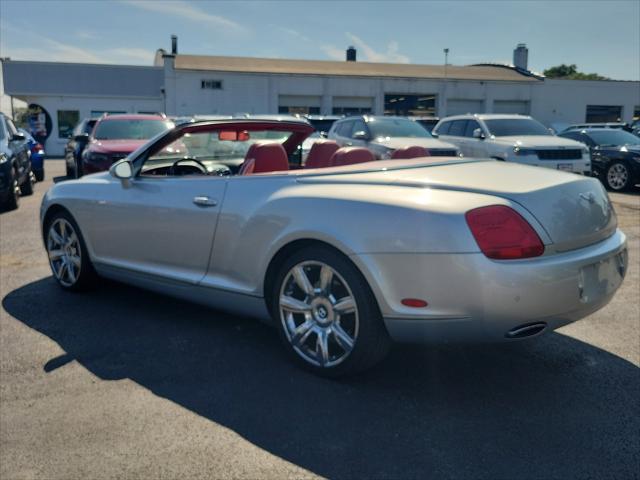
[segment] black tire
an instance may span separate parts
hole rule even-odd
[[[270,289],[271,293],[272,316],[277,326],[286,350],[298,365],[319,375],[327,377],[336,377],[358,373],[370,368],[385,357],[391,345],[391,341],[375,298],[364,277],[353,263],[342,254],[331,248],[319,245],[304,248],[296,252],[283,262]],[[287,332],[285,312],[281,314],[280,301],[280,294],[285,291],[287,281],[293,268],[303,263],[317,263],[328,266],[337,274],[332,277],[339,282],[338,287],[344,281],[353,297],[357,308],[353,314],[357,321],[357,333],[354,337],[351,349],[337,365],[323,366],[313,364],[294,348]],[[330,345],[340,353],[340,344],[335,342]],[[313,333],[307,337],[313,345]],[[318,340],[316,337],[316,353]],[[318,285],[319,280],[313,284]],[[341,316],[337,316],[341,322]]]
[[[34,186],[36,179],[32,171],[29,169],[25,179],[20,186],[21,196],[31,196],[34,192]]]
[[[630,189],[632,185],[632,174],[627,164],[623,161],[613,161],[607,168],[602,180],[608,190],[621,192]]]
[[[70,168],[68,164],[68,163],[65,162],[66,177],[69,179],[75,178],[75,171]]]
[[[20,194],[20,190],[19,186],[17,182],[17,176],[14,170],[10,169],[11,177],[9,180],[10,187],[2,204],[3,210],[8,211],[16,210],[19,206]]]
[[[79,252],[79,256],[81,260],[78,272],[75,276],[76,280],[70,284],[63,281],[59,278],[55,270],[55,261],[50,257],[50,265],[53,275],[59,286],[65,290],[72,291],[82,291],[90,288],[94,286],[97,278],[97,275],[89,257],[85,242],[77,224],[69,212],[63,210],[56,213],[48,219],[44,227],[44,239],[48,255],[51,250],[49,234],[51,228],[56,225],[58,220],[64,220],[71,226],[78,240],[77,245],[76,252]]]
[[[82,177],[83,175],[82,168],[82,164],[81,160],[77,160],[75,161],[74,178],[78,179]]]
[[[44,169],[34,170],[35,177],[38,182],[40,182],[44,181],[45,177],[45,174]]]

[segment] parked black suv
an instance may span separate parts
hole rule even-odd
[[[640,138],[622,129],[606,128],[588,128],[590,129],[574,130],[562,132],[558,136],[579,141],[589,146],[591,153],[591,162],[593,174],[599,178],[607,188],[616,191],[629,189],[640,182]]]
[[[20,195],[32,195],[35,177],[32,173],[28,141],[24,135],[18,131],[11,119],[0,112],[0,207],[4,210],[12,210],[18,207]]]
[[[65,150],[66,174],[68,178],[80,178],[82,175],[82,166],[81,155],[88,143],[90,135],[98,119],[92,119],[86,118],[77,124],[69,138]]]

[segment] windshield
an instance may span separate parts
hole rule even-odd
[[[320,120],[314,120],[316,119],[312,120],[309,120],[309,121],[316,131],[321,132],[328,132],[335,121],[335,120],[324,119]]]
[[[626,131],[615,129],[606,129],[608,130],[596,131],[590,131],[586,132],[587,136],[591,138],[595,143],[602,146],[607,145],[635,145],[640,144],[640,138]]]
[[[381,137],[416,137],[418,138],[431,137],[431,134],[422,126],[416,122],[408,119],[398,118],[378,118],[370,120],[367,124],[374,138]]]
[[[116,119],[110,120],[106,119],[99,122],[96,128],[94,136],[99,140],[126,139],[147,140],[166,130],[173,128],[173,123],[162,120],[132,120]]]
[[[283,143],[291,136],[293,132],[285,131],[263,130],[265,131],[251,131],[247,132],[249,139],[244,141],[232,140],[220,140],[218,131],[187,133],[148,159],[152,161],[148,166],[152,165],[154,160],[165,161],[187,157],[202,161],[208,161],[223,162],[227,160],[243,160],[250,146],[255,143],[272,142]]]
[[[484,120],[484,121],[490,132],[490,134],[496,137],[509,136],[520,136],[543,135],[551,135],[551,134],[544,125],[535,120],[528,118],[510,118],[508,119],[498,119]]]

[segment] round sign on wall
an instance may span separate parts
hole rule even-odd
[[[47,138],[50,136],[52,128],[52,121],[50,115],[42,106],[35,104],[29,104],[27,114],[27,123],[31,134],[38,143],[44,144]]]

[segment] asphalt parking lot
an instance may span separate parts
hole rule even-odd
[[[359,377],[336,381],[317,378],[290,365],[273,331],[266,325],[118,284],[104,283],[101,289],[81,294],[65,293],[53,282],[40,237],[38,215],[40,200],[53,177],[64,175],[63,161],[47,161],[47,181],[36,185],[36,194],[22,199],[20,210],[0,214],[0,479],[197,478],[361,478],[640,478],[640,194],[612,194],[620,225],[629,238],[630,266],[626,281],[610,305],[588,318],[534,341],[507,345],[397,347],[382,365]]]

